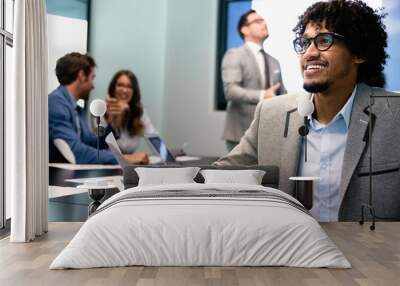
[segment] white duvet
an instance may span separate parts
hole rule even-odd
[[[289,201],[298,202],[288,195],[275,189],[251,185],[211,184],[195,184],[184,184],[137,187],[124,191],[110,198],[99,207],[99,212],[88,219],[68,245],[51,264],[49,269],[105,267],[136,265],[155,266],[278,266],[351,268],[350,264],[341,252],[330,239],[317,222],[310,215],[291,205],[278,200],[268,200],[251,197],[200,197],[146,198],[117,201],[122,198],[138,192],[178,190],[186,190],[202,192],[212,189],[219,191],[259,190],[284,197]]]

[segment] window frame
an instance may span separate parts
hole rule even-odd
[[[251,0],[223,0],[219,2],[218,13],[218,19],[217,46],[216,77],[215,100],[214,109],[217,111],[226,111],[227,102],[225,98],[221,73],[221,66],[223,57],[225,53],[228,49],[227,45],[228,39],[228,7],[230,3],[239,2],[251,2]]]

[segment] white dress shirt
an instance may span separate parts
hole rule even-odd
[[[309,133],[307,137],[308,144],[307,147],[307,162],[304,161],[304,140],[300,157],[299,176],[310,176],[319,177],[320,179],[314,182],[313,208],[309,211],[316,220],[323,222],[330,221],[338,221],[340,190],[340,184],[342,172],[343,159],[344,155],[351,115],[352,107],[357,86],[355,87],[351,96],[343,107],[335,116],[329,124],[323,125],[310,115],[308,118],[308,123]]]
[[[260,51],[263,47],[260,45],[253,42],[248,41],[247,40],[245,44],[248,46],[255,58],[259,69],[260,70],[262,86],[265,86],[265,65],[264,58]],[[264,99],[264,89],[262,89],[262,90],[260,93],[260,100]]]

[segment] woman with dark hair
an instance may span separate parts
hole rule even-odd
[[[113,77],[108,88],[108,95],[106,99],[107,105],[107,111],[105,118],[113,127],[115,130],[119,131],[120,135],[119,139],[117,140],[122,152],[125,153],[130,153],[135,152],[143,135],[157,133],[150,120],[146,114],[141,103],[141,97],[140,90],[137,78],[130,70],[119,70]]]

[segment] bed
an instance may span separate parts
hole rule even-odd
[[[132,186],[132,171],[127,179],[124,171],[125,182],[128,188],[105,201],[85,223],[73,239],[51,264],[50,269],[109,267],[137,265],[152,266],[276,266],[311,267],[350,268],[350,264],[341,252],[303,206],[292,197],[274,188],[266,186],[268,171],[262,180],[263,185],[228,183],[175,183]]]

